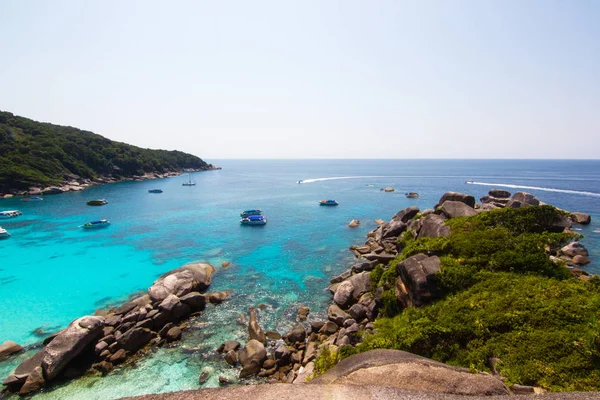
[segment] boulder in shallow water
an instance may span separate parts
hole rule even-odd
[[[256,311],[254,307],[250,307],[249,312],[249,316],[248,331],[250,339],[254,339],[260,342],[264,345],[268,342],[264,331],[259,324],[257,319],[257,315]]]
[[[239,361],[243,367],[250,366],[251,363],[257,363],[260,367],[267,356],[266,350],[263,344],[256,340],[252,339],[245,345],[239,356]]]
[[[19,392],[21,396],[29,394],[34,392],[42,388],[45,383],[45,380],[43,375],[43,371],[40,365],[35,368],[27,378],[24,384],[21,388]]]
[[[570,213],[570,218],[573,222],[578,224],[587,225],[591,223],[591,217],[589,214],[578,212],[572,212],[574,213]]]
[[[16,353],[20,352],[23,348],[23,347],[16,343],[10,340],[6,341],[0,345],[0,361],[6,358],[15,353]]]
[[[89,345],[103,334],[104,318],[97,316],[85,316],[74,321],[64,330],[51,341],[43,350],[43,357],[41,365],[46,379],[50,380],[56,377],[67,365],[70,361],[78,355]]]
[[[212,265],[204,263],[195,263],[186,265],[162,275],[159,279],[154,282],[153,286],[147,290],[152,300],[156,302],[161,301],[173,294],[179,297],[194,291],[203,291],[210,287],[212,276],[216,270]]]

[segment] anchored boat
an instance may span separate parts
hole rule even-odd
[[[21,201],[42,201],[43,199],[42,197],[36,196],[32,196],[30,197],[26,197],[21,199]]]
[[[0,211],[0,218],[3,219],[13,218],[22,215],[22,212],[21,212],[17,210],[8,210],[6,211]]]
[[[336,206],[340,204],[335,200],[329,199],[327,200],[320,200],[319,204],[322,206]]]
[[[241,212],[240,215],[242,218],[246,218],[253,215],[262,215],[262,210],[257,209],[254,209],[250,210],[246,210]]]
[[[1,227],[0,228],[0,239],[6,239],[10,237],[11,236],[9,232],[5,229]]]
[[[151,189],[147,191],[150,193],[162,193],[164,192],[160,189]]]
[[[266,217],[262,215],[251,215],[249,216],[241,219],[240,222],[243,225],[264,225],[268,222],[267,221]]]
[[[92,221],[80,226],[80,228],[87,229],[96,229],[106,227],[110,225],[110,221],[103,219],[104,220],[100,220]]]
[[[87,201],[87,205],[92,206],[100,206],[108,204],[108,201],[104,199],[95,199],[97,200],[93,200]]]
[[[192,181],[191,176],[191,174],[189,174],[189,179],[187,183],[182,183],[182,186],[194,186],[196,185],[195,181]]]

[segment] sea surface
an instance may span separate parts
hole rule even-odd
[[[600,273],[600,161],[500,160],[209,160],[223,169],[190,174],[196,185],[184,188],[188,176],[141,182],[127,182],[93,187],[80,192],[45,197],[42,202],[22,202],[17,198],[0,200],[0,210],[19,209],[24,215],[0,222],[13,236],[0,242],[0,343],[12,339],[31,350],[0,364],[0,379],[4,379],[20,361],[33,352],[44,337],[68,325],[73,319],[126,301],[131,295],[146,290],[160,274],[193,261],[206,261],[218,267],[210,291],[231,290],[232,298],[219,306],[209,306],[201,316],[191,320],[180,344],[151,351],[134,365],[117,369],[105,377],[83,378],[36,395],[35,399],[108,399],[150,393],[218,386],[219,374],[235,378],[237,371],[226,366],[213,351],[223,341],[233,339],[245,342],[246,327],[237,321],[240,315],[247,315],[248,306],[260,306],[260,321],[264,328],[284,332],[292,326],[299,305],[309,305],[312,319],[324,315],[331,297],[326,289],[329,279],[354,263],[348,246],[364,243],[366,233],[376,227],[375,219],[389,220],[397,211],[414,204],[422,209],[431,208],[446,190],[464,192],[479,198],[494,188],[534,193],[542,201],[567,210],[591,213],[592,225],[578,226],[593,263],[585,268],[592,273]],[[268,219],[266,227],[251,227],[239,225],[240,210],[260,207]],[[93,231],[80,230],[79,225],[103,217],[111,220],[111,227]],[[107,198],[108,206],[87,207],[87,199]],[[319,207],[318,200],[332,198],[341,204],[336,207]],[[197,378],[202,370],[212,373],[209,380],[201,385]],[[352,229],[346,225],[353,219],[361,220],[360,228]],[[419,199],[406,199],[404,192],[419,192]],[[397,191],[387,194],[380,189],[392,186]],[[165,191],[161,194],[147,193],[156,187]],[[223,260],[233,263],[226,269],[220,268]]]

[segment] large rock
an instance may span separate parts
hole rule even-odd
[[[41,364],[46,380],[50,380],[54,378],[67,366],[70,361],[78,355],[96,339],[103,335],[104,318],[99,316],[84,316],[74,321],[64,330],[51,341],[43,350],[43,358]]]
[[[434,208],[436,208],[441,205],[446,201],[458,201],[463,203],[473,208],[475,207],[475,199],[473,196],[466,194],[455,192],[446,192],[440,199],[438,203]]]
[[[392,219],[394,222],[394,220],[399,221],[405,223],[407,222],[416,216],[419,212],[419,208],[415,206],[411,206],[400,211],[397,214],[396,213]]]
[[[449,201],[444,202],[441,206],[441,210],[447,218],[466,217],[477,215],[477,211],[473,208],[469,206],[462,202],[456,201]]]
[[[303,325],[301,324],[297,324],[297,325],[293,327],[290,331],[283,336],[284,340],[289,343],[304,342],[306,338],[306,331]]]
[[[370,272],[366,271],[353,275],[347,280],[352,284],[353,288],[352,297],[355,302],[359,299],[362,294],[366,293],[371,291],[371,287]]]
[[[415,390],[421,392],[434,392],[451,395],[487,396],[494,395],[507,395],[508,391],[505,385],[499,380],[491,375],[483,374],[473,374],[467,369],[450,366],[406,352],[395,350],[374,350],[352,356],[340,361],[337,365],[320,376],[312,380],[309,385],[315,384],[342,385],[347,384],[365,386],[375,386]],[[418,398],[428,398],[422,395]]]
[[[578,212],[574,212],[570,214],[570,219],[575,223],[586,225],[590,224],[591,222],[591,217],[589,214]]]
[[[245,345],[239,356],[239,361],[243,367],[246,367],[253,363],[258,363],[259,366],[261,366],[267,356],[266,350],[263,344],[256,340],[252,339]]]
[[[206,297],[198,292],[191,292],[179,298],[181,302],[188,305],[191,309],[195,311],[204,309],[206,304]]]
[[[425,217],[421,220],[420,227],[418,231],[418,238],[427,237],[435,238],[436,237],[444,237],[450,235],[450,228],[445,225],[445,220],[441,217],[435,214],[430,214]]]
[[[383,232],[382,236],[382,240],[391,237],[397,237],[403,232],[407,230],[407,224],[404,222],[400,220],[393,220],[388,224],[387,224]]]
[[[576,241],[577,242],[572,242],[561,248],[561,252],[565,255],[571,257],[579,256],[583,256],[588,257],[589,255],[588,251],[581,243]]]
[[[16,343],[10,340],[6,341],[0,345],[0,361],[6,358],[15,353],[16,353],[20,352],[23,348],[23,347]]]
[[[49,188],[45,188],[41,193],[45,195],[60,194],[64,192],[61,188],[55,187],[47,187]]]
[[[489,194],[489,196],[502,199],[510,198],[511,197],[511,193],[505,190],[497,189],[493,189],[488,192]]]
[[[435,273],[441,270],[440,259],[436,256],[429,257],[424,254],[418,254],[403,261],[396,266],[397,270],[398,278],[396,282],[396,294],[398,299],[405,307],[410,306],[420,306],[429,302],[438,295],[438,290],[435,278]]]
[[[344,321],[351,318],[351,316],[340,308],[340,307],[335,304],[331,304],[328,309],[328,319],[340,326],[343,326]]]
[[[252,339],[257,340],[264,345],[268,342],[264,330],[260,326],[257,320],[257,314],[255,308],[251,307],[249,310],[249,315],[250,315],[249,319],[248,328],[249,338]]]
[[[132,328],[119,337],[117,340],[118,345],[123,349],[131,353],[133,353],[148,344],[155,334],[148,329],[144,328]]]
[[[353,298],[353,293],[355,289],[352,283],[348,280],[342,282],[337,288],[334,295],[333,299],[335,303],[342,307],[346,307],[352,302]]]
[[[513,195],[512,199],[505,205],[508,207],[516,208],[528,206],[539,206],[540,202],[538,198],[530,193],[522,192],[518,192]]]
[[[24,384],[20,389],[19,394],[23,396],[34,392],[42,388],[45,383],[45,380],[43,375],[43,371],[40,365],[39,367],[34,368],[31,374],[27,378]]]
[[[179,297],[183,296],[194,291],[204,291],[210,286],[212,276],[216,270],[212,265],[203,263],[197,263],[195,264],[189,264],[169,272],[163,275],[154,282],[153,286],[148,289],[148,292],[153,301],[157,302],[166,299],[171,293]]]

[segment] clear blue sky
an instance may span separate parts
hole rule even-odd
[[[146,147],[184,150],[206,159],[236,158],[600,158],[600,0],[440,1],[158,1],[4,0],[0,2],[0,109],[34,119],[87,129],[112,139]]]

